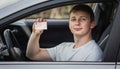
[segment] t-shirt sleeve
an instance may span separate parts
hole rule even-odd
[[[57,53],[62,47],[64,43],[62,43],[56,46],[51,48],[47,48],[47,50],[49,54],[53,61],[56,61],[56,57]]]
[[[56,47],[52,47],[54,48],[47,48],[47,50],[49,54],[53,61],[55,61],[56,57]]]

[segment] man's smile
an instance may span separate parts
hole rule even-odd
[[[73,28],[74,30],[79,31],[83,29],[84,28]]]

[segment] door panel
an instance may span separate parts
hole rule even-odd
[[[111,63],[107,62],[101,62],[103,63],[99,62],[3,62],[5,63],[0,63],[1,65],[0,64],[0,69],[7,69],[7,68],[11,69],[16,68],[14,69],[18,68],[16,69],[23,69],[21,68],[28,69],[34,69],[32,68],[37,69],[68,69],[66,68],[73,69],[89,69],[87,68],[92,69],[107,69],[105,68],[111,69],[115,69],[115,64],[110,62]]]
[[[120,62],[118,62],[116,68],[116,69],[120,69]]]

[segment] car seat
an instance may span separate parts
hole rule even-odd
[[[107,41],[109,37],[110,31],[111,31],[112,23],[105,29],[105,30],[101,36],[98,42],[97,42],[100,47],[101,47],[102,51],[104,51]]]
[[[107,42],[112,28],[112,23],[110,24],[109,25],[105,30],[101,36],[99,41],[97,42],[101,49],[102,49],[103,53],[102,63],[103,62],[113,62],[115,60],[112,58],[108,59],[109,56],[107,55],[111,55],[111,57],[112,57],[111,53],[108,54],[107,52],[112,50],[110,49],[106,49],[109,48],[105,46],[107,46]],[[113,46],[112,45],[112,47],[113,47]]]

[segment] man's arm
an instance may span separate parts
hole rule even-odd
[[[44,30],[36,30],[35,27],[35,22],[33,25],[33,29],[32,33],[28,42],[26,54],[27,57],[33,60],[45,60],[52,61],[52,60],[47,50],[45,49],[40,48],[39,39],[43,31]],[[45,21],[46,20],[40,19],[35,20],[39,22]]]

